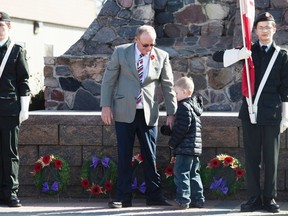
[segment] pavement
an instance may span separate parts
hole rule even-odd
[[[133,207],[118,209],[110,209],[107,204],[109,200],[101,199],[71,199],[67,198],[55,199],[47,199],[39,197],[37,199],[33,198],[21,198],[22,207],[14,208],[10,208],[0,204],[0,215],[19,216],[68,216],[93,216],[97,215],[102,216],[112,216],[116,215],[123,216],[137,215],[135,216],[144,215],[169,216],[177,215],[178,216],[188,216],[195,215],[199,216],[212,215],[222,216],[227,215],[241,216],[271,215],[281,216],[288,215],[288,202],[277,202],[280,206],[281,212],[275,214],[260,210],[255,212],[243,213],[239,211],[241,203],[239,200],[207,200],[204,208],[199,209],[195,208],[184,210],[176,210],[171,206],[158,206],[156,207],[146,206],[145,200],[133,200]]]

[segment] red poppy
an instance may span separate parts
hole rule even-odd
[[[241,168],[236,168],[235,170],[236,174],[236,178],[238,179],[244,176],[245,172],[245,170]]]
[[[82,179],[81,184],[82,188],[86,189],[89,188],[90,182],[88,179]]]
[[[174,167],[170,165],[168,166],[167,166],[165,170],[165,174],[167,178],[170,176],[172,176],[174,173]]]
[[[99,185],[96,185],[92,186],[92,188],[90,190],[92,194],[97,196],[98,195],[101,193],[102,193],[101,187]]]
[[[62,167],[62,160],[58,159],[57,158],[54,162],[54,166],[58,169],[61,169]]]
[[[43,168],[42,163],[38,162],[34,164],[34,173],[36,174],[37,173]]]
[[[46,155],[42,158],[42,162],[46,165],[47,165],[51,162],[51,158],[50,155]]]
[[[228,166],[233,164],[234,160],[233,157],[229,156],[228,156],[224,159],[223,164],[224,162],[224,166]]]
[[[113,185],[112,182],[108,181],[104,183],[104,187],[106,191],[109,191],[113,189]]]
[[[152,53],[152,55],[150,55],[150,59],[153,60],[155,59],[155,57]]]
[[[174,164],[176,160],[176,157],[171,157],[170,164]]]
[[[218,168],[221,164],[221,163],[218,159],[214,158],[216,159],[212,159],[209,164],[209,167]]]
[[[135,157],[135,158],[139,163],[143,162],[143,158],[141,154],[137,154]]]

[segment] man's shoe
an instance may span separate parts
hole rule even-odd
[[[5,200],[5,204],[9,207],[20,207],[22,206],[20,201],[17,196],[11,196],[10,198]]]
[[[204,203],[203,202],[199,202],[193,203],[192,202],[189,204],[189,208],[204,208]]]
[[[163,198],[164,199],[154,200],[147,200],[146,203],[147,206],[170,206],[170,205],[167,201],[167,200]]]
[[[170,205],[176,208],[176,209],[180,209],[178,210],[182,209],[182,210],[190,208],[189,207],[188,203],[187,205],[183,205],[179,203],[175,200],[167,200],[166,202]]]
[[[250,198],[246,203],[241,205],[241,212],[252,212],[257,210],[261,210],[262,208],[262,201],[260,196],[254,196]]]
[[[130,201],[110,201],[108,204],[109,207],[112,208],[121,208],[132,207],[132,202]]]
[[[268,198],[264,197],[264,204],[263,209],[269,212],[276,213],[280,212],[280,207],[273,198]]]

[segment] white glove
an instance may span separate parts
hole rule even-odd
[[[224,67],[227,67],[235,63],[240,60],[249,58],[250,57],[252,52],[245,47],[241,48],[243,49],[236,49],[226,50],[224,53],[223,59],[223,63]]]
[[[288,102],[282,102],[282,119],[280,125],[280,133],[283,133],[288,127]]]
[[[249,50],[245,47],[243,47],[243,48],[239,50],[238,54],[238,58],[239,60],[244,59],[248,59],[251,55],[252,54],[251,50]]]
[[[30,96],[21,96],[20,98],[21,110],[19,116],[19,122],[20,124],[24,121],[28,119],[29,115],[29,110]]]

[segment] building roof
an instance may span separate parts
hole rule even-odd
[[[87,28],[93,21],[96,17],[96,11],[95,0],[24,0],[1,0],[1,11],[8,13],[11,18],[13,18],[29,20],[45,22],[62,25],[72,26],[76,27]]]

